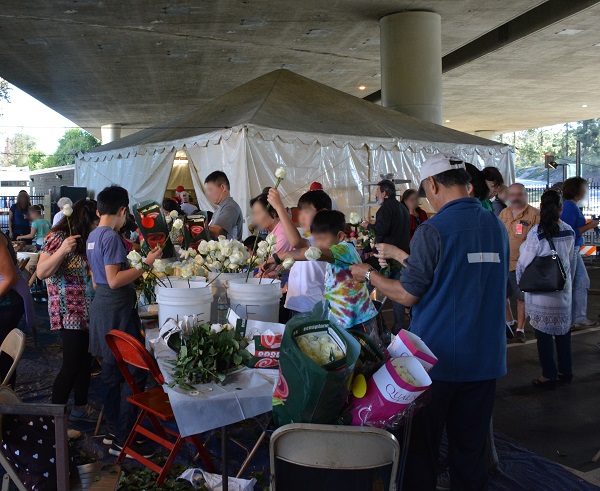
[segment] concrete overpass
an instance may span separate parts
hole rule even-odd
[[[450,1],[366,0],[296,1],[214,0],[194,1],[120,0],[4,0],[0,12],[0,76],[96,135],[103,124],[122,124],[123,135],[178,115],[264,73],[283,67],[359,97],[376,92],[381,86],[379,18],[403,10],[431,10],[442,15],[443,90],[444,100],[443,118],[446,125],[464,131],[492,130],[502,132],[600,116],[600,95],[598,89],[600,50],[600,2],[580,0],[456,0]]]

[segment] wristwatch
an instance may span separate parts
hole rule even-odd
[[[370,277],[372,272],[377,270],[375,268],[371,267],[365,274],[365,283],[366,281],[367,285],[370,285]]]
[[[282,263],[282,261],[278,255],[279,254],[274,253],[272,256],[274,260],[276,265],[281,265]]]

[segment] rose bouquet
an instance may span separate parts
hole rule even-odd
[[[199,242],[196,257],[201,257],[203,261],[203,265],[207,271],[222,273],[238,273],[246,271],[250,260],[250,254],[245,246],[241,242],[232,239],[228,239],[224,236],[219,236],[218,240],[204,241]],[[184,252],[184,255],[196,253],[192,248]]]

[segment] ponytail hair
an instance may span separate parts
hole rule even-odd
[[[562,205],[562,198],[560,194],[554,190],[548,190],[541,196],[540,215],[540,221],[539,228],[546,234],[551,237],[557,236],[560,230],[558,222],[560,218],[560,214]]]

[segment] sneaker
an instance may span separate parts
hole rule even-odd
[[[526,341],[525,331],[518,330],[516,332],[515,330],[514,337],[515,341],[521,343],[525,343]]]
[[[102,443],[105,445],[111,446],[116,439],[115,435],[111,432],[107,432],[103,438]]]
[[[93,408],[89,404],[81,408],[79,407],[74,407],[71,412],[69,419],[69,421],[76,422],[88,422],[97,423],[100,413],[100,412]]]
[[[576,330],[589,328],[592,327],[598,326],[598,322],[590,320],[591,319],[585,319],[584,321],[578,322],[573,325],[572,329]]]
[[[140,445],[135,442],[131,445],[131,449],[135,451],[141,455],[146,458],[150,458],[154,456],[155,450],[151,448],[147,445]],[[115,440],[110,448],[108,452],[112,455],[118,457],[123,449],[123,445],[118,444]],[[126,458],[133,458],[129,455],[126,455]]]
[[[102,443],[106,445],[110,446],[116,441],[116,437],[114,433],[110,432],[107,432],[103,438]],[[142,435],[138,434],[137,433],[135,440],[136,443],[140,445],[144,445],[150,441],[149,439]]]

